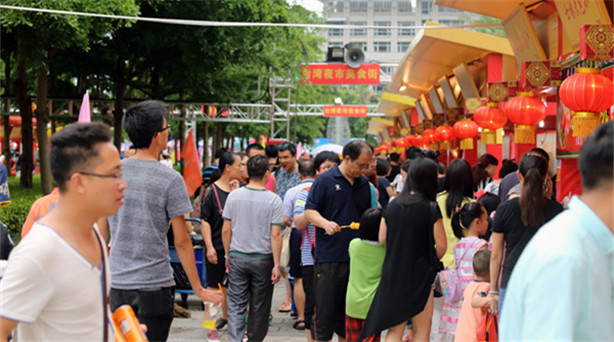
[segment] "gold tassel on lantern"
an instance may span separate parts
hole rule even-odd
[[[481,143],[489,145],[496,144],[496,131],[491,129],[482,129],[481,136]]]
[[[473,143],[473,138],[467,138],[465,139],[461,139],[460,142],[460,148],[463,149],[473,149],[474,144]]]
[[[526,125],[515,125],[514,139],[517,144],[535,144],[535,127]]]
[[[598,113],[582,112],[577,112],[573,115],[572,124],[572,133],[573,137],[586,137],[590,135],[601,123],[600,115]]]
[[[449,148],[449,144],[450,145],[448,141],[443,141],[439,143],[439,147],[441,150],[445,150]]]
[[[429,149],[432,150],[438,150],[439,148],[438,143],[436,142],[431,142],[429,145]]]

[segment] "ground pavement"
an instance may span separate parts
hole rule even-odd
[[[285,285],[280,281],[275,287],[272,304],[273,316],[273,320],[269,327],[269,330],[265,341],[276,342],[302,342],[306,341],[306,337],[305,332],[293,329],[292,326],[296,320],[291,317],[289,313],[283,313],[277,312],[283,301],[285,294]],[[191,311],[191,318],[175,318],[171,327],[169,341],[206,341],[206,334],[207,330],[200,325],[204,315],[201,304],[195,294],[188,297],[189,310]],[[229,341],[226,327],[221,330],[221,342]],[[176,294],[176,302],[180,303],[180,296]]]

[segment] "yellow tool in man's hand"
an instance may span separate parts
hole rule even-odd
[[[352,222],[351,224],[338,227],[341,229],[348,228],[354,230],[358,230],[360,226],[360,223],[356,222]]]

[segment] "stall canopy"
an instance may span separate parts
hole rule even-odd
[[[419,32],[408,49],[397,70],[388,89],[388,96],[384,96],[378,107],[377,112],[392,116],[399,116],[403,110],[412,107],[407,101],[400,101],[393,95],[399,95],[409,99],[417,99],[434,85],[438,85],[439,80],[443,77],[453,74],[453,69],[462,63],[467,63],[478,59],[492,53],[500,54],[514,63],[512,48],[507,39],[493,36],[464,29],[453,28],[449,29],[424,29]],[[428,26],[440,25],[436,23],[426,22]]]
[[[452,8],[459,10],[476,13],[488,16],[502,19],[508,16],[516,6],[522,3],[527,7],[529,7],[536,3],[544,2],[546,0],[435,0],[435,5]]]

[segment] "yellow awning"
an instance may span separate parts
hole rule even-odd
[[[471,12],[497,18],[503,19],[518,5],[522,3],[527,7],[531,6],[534,3],[543,2],[546,0],[435,0],[435,5],[452,8],[463,11]]]
[[[388,88],[388,93],[416,98],[427,92],[432,85],[439,85],[438,81],[444,76],[453,74],[453,68],[462,63],[476,60],[490,53],[496,53],[513,58],[513,52],[510,44],[507,39],[458,28],[451,29],[424,29],[420,31],[412,42],[398,68]],[[392,116],[398,116],[405,109],[411,106],[387,100],[383,98],[378,107],[377,112]],[[428,21],[427,25],[440,25]]]

